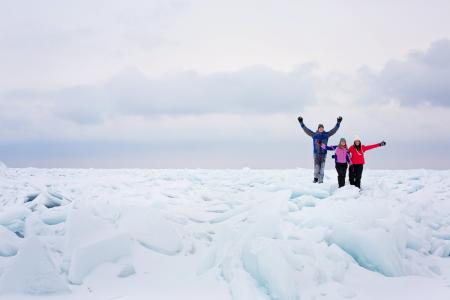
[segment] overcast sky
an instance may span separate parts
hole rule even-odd
[[[352,142],[354,135],[361,135],[364,145],[386,140],[388,146],[367,153],[367,168],[407,169],[412,168],[450,169],[450,0],[349,1],[237,0],[219,1],[203,0],[83,1],[14,1],[0,0],[0,160],[13,167],[93,167],[192,168],[279,168],[312,167],[312,141],[301,131],[296,119],[299,114],[304,117],[306,125],[315,130],[319,122],[331,130],[340,114],[344,118],[341,128],[329,143],[336,143],[341,136]],[[334,167],[329,158],[328,167]]]

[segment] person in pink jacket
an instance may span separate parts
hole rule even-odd
[[[322,144],[322,148],[328,150],[332,150],[336,153],[332,156],[335,158],[335,167],[337,171],[338,175],[338,181],[339,187],[343,187],[345,184],[345,180],[347,168],[349,164],[351,164],[350,154],[349,154],[345,138],[341,138],[339,144],[340,145],[332,146],[328,146],[324,144]]]

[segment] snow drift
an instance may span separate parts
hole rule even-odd
[[[338,190],[334,172],[328,171],[324,185],[312,184],[310,170],[127,170],[11,169],[0,166],[0,296],[8,295],[8,299],[32,299],[33,295],[58,295],[60,299],[111,299],[125,297],[133,299],[348,299],[449,299],[450,292],[450,172],[421,170],[403,171],[365,171],[361,191],[349,185]]]

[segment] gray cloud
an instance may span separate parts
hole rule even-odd
[[[427,51],[417,51],[410,54],[402,61],[390,60],[378,74],[367,68],[360,70],[358,76],[353,77],[342,74],[338,76],[316,76],[315,65],[309,64],[302,65],[289,72],[277,71],[265,66],[254,66],[231,72],[220,72],[207,75],[200,75],[195,72],[183,72],[169,77],[149,78],[136,67],[126,68],[105,82],[94,85],[81,85],[50,91],[28,89],[14,90],[3,94],[1,101],[6,102],[10,101],[47,103],[45,108],[56,117],[80,124],[96,124],[114,116],[132,115],[152,118],[165,115],[232,114],[264,114],[300,111],[305,107],[319,102],[324,105],[335,100],[343,105],[354,102],[339,99],[354,99],[363,98],[364,103],[379,105],[395,100],[406,106],[414,106],[428,103],[432,105],[445,106],[450,105],[450,40],[440,40],[432,43]],[[21,109],[28,110],[25,104]]]
[[[154,117],[160,115],[227,113],[240,113],[261,114],[296,111],[302,109],[305,105],[313,103],[315,98],[314,91],[316,82],[311,64],[297,67],[293,72],[279,72],[263,66],[256,66],[247,68],[234,72],[225,72],[202,76],[192,72],[186,72],[170,78],[158,79],[149,79],[136,68],[127,68],[106,82],[95,86],[82,86],[66,88],[53,92],[47,92],[47,98],[51,100],[53,104],[52,110],[56,116],[82,124],[95,123],[101,122],[105,117],[116,115],[135,115],[147,117]],[[21,95],[33,96],[33,90],[28,91],[13,92],[6,95],[7,99],[17,98]]]
[[[49,97],[54,101],[54,105],[52,109],[55,115],[65,119],[73,121],[80,124],[92,124],[100,122],[111,112],[108,108],[109,101],[108,96],[104,89],[92,86],[80,86],[78,87],[73,87],[64,89],[53,93],[49,93]]]
[[[201,76],[193,72],[186,72],[170,79],[154,80],[145,80],[136,74],[124,73],[115,78],[106,85],[107,90],[111,93],[111,98],[124,110],[139,114],[169,114],[174,113],[178,114],[219,113],[256,113],[283,112],[301,108],[314,99],[314,80],[311,73],[300,74],[279,72],[263,66],[255,66],[234,72],[217,73],[205,76]],[[136,78],[134,81],[129,78]]]
[[[360,75],[364,78],[364,83],[368,85],[370,94],[364,97],[370,101],[377,100],[387,101],[394,100],[408,106],[413,105],[428,104],[442,106],[450,106],[450,40],[445,39],[433,42],[427,51],[420,51],[412,52],[404,61],[392,60],[387,63],[380,73],[376,73],[366,68],[361,70]]]

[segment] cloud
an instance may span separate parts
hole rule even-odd
[[[194,72],[185,72],[169,78],[149,79],[138,68],[126,68],[106,82],[101,84],[70,87],[47,93],[47,98],[53,102],[52,112],[58,117],[82,124],[102,122],[106,117],[126,115],[133,115],[153,118],[164,115],[231,114],[263,114],[298,111],[307,105],[314,103],[316,79],[313,73],[315,68],[311,65],[298,66],[293,72],[279,72],[263,66],[254,66],[234,72],[225,72],[202,76]],[[20,93],[14,97],[24,94],[33,95],[33,90]],[[11,95],[16,93],[7,93],[7,99],[11,99]]]
[[[54,104],[52,110],[55,116],[81,124],[95,124],[103,121],[106,116],[110,113],[108,96],[104,89],[93,86],[79,86],[77,87],[66,88],[53,93],[49,93],[49,98],[52,98]]]
[[[378,74],[366,68],[361,70],[360,74],[369,88],[369,94],[365,94],[365,98],[372,102],[376,98],[380,101],[397,101],[403,105],[407,106],[426,105],[450,106],[450,40],[444,39],[433,42],[426,51],[416,51],[409,54],[405,60],[390,60]]]
[[[94,167],[187,168],[236,168],[248,166],[258,168],[279,168],[312,167],[312,140],[301,130],[293,113],[276,115],[210,115],[169,117],[147,119],[136,117],[127,117],[107,119],[101,124],[68,124],[60,120],[48,120],[38,128],[32,128],[27,130],[39,132],[32,138],[23,138],[17,141],[0,140],[0,158],[10,166],[69,167]],[[430,108],[419,109],[412,107],[358,107],[344,108],[340,106],[312,106],[303,111],[307,125],[323,122],[328,129],[335,124],[336,111],[342,113],[345,118],[337,134],[330,139],[330,143],[337,143],[340,137],[345,137],[349,140],[358,132],[366,145],[386,140],[388,145],[367,154],[367,168],[384,168],[388,169],[409,168],[450,168],[450,160],[445,153],[450,141],[450,133],[442,130],[436,133],[436,128],[447,128],[450,124],[446,117],[450,109]],[[334,167],[331,158],[327,165],[328,169]]]
[[[0,93],[0,136],[1,140],[0,157],[13,166],[37,165],[42,166],[75,166],[112,167],[116,166],[159,167],[291,167],[299,165],[311,167],[311,141],[298,127],[296,116],[301,113],[310,127],[323,122],[328,129],[333,126],[338,115],[344,115],[344,121],[338,135],[333,138],[344,137],[351,139],[357,132],[368,144],[387,139],[388,145],[384,151],[371,153],[370,163],[377,167],[390,168],[429,167],[450,168],[450,160],[442,154],[441,147],[430,146],[437,140],[448,140],[449,132],[436,132],[436,128],[447,128],[450,122],[447,117],[450,108],[445,101],[447,77],[442,75],[448,72],[448,40],[434,42],[428,50],[410,54],[402,61],[391,61],[379,72],[362,68],[358,74],[332,73],[321,74],[314,64],[300,65],[289,73],[258,65],[237,70],[203,75],[195,72],[182,72],[152,79],[135,67],[126,68],[108,80],[95,84],[81,85],[51,90],[26,88]],[[430,88],[434,80],[441,83]],[[404,81],[394,80],[402,76]],[[404,82],[412,82],[412,88]],[[423,157],[424,151],[430,154]]]
[[[49,0],[44,0],[39,2],[3,1],[0,13],[0,63],[2,70],[0,77],[0,89],[21,88],[28,86],[52,88],[90,82],[105,78],[124,65],[145,60],[141,58],[150,56],[155,49],[166,46],[171,47],[178,44],[166,35],[172,24],[189,6],[187,2],[182,0],[132,0],[125,3],[121,1],[87,1],[83,0],[70,3],[61,3]]]
[[[291,73],[279,72],[263,66],[254,66],[234,72],[225,72],[202,76],[192,72],[185,72],[172,78],[156,80],[146,80],[135,73],[123,73],[108,83],[106,87],[115,103],[119,106],[119,110],[127,110],[131,113],[148,115],[161,114],[193,114],[216,113],[254,113],[283,112],[298,109],[314,100],[314,78],[310,72],[299,73],[295,72]]]

